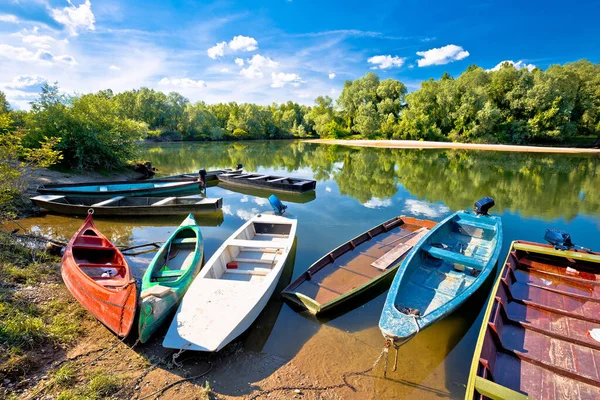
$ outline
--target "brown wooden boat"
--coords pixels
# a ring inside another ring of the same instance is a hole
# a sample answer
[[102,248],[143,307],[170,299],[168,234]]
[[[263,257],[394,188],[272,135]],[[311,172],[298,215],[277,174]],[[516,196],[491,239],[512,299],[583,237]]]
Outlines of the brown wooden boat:
[[63,255],[61,273],[67,287],[74,297],[100,321],[119,336],[123,337],[128,335],[133,324],[137,305],[137,293],[135,280],[132,276],[130,268],[124,256],[95,226],[90,213],[81,227],[70,240]]
[[600,254],[583,250],[561,250],[549,245],[520,241],[512,243],[505,265],[496,283],[484,318],[472,365],[466,393],[466,399],[523,399],[527,398],[544,399],[600,399]]
[[332,309],[359,295],[388,277],[393,277],[401,262],[411,249],[427,231],[435,226],[436,222],[427,220],[423,220],[402,216],[398,216],[380,224],[338,247],[317,261],[306,271],[288,286],[282,293],[285,298],[316,315]]

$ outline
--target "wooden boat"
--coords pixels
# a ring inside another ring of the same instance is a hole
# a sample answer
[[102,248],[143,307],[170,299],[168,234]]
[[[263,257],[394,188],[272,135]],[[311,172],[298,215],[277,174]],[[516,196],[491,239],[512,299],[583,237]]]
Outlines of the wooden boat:
[[163,215],[179,215],[217,212],[222,206],[222,198],[208,198],[198,195],[179,197],[143,197],[139,196],[133,197],[117,196],[104,200],[91,196],[40,195],[29,199],[39,207],[55,213],[71,215],[87,215],[89,209],[93,209],[96,216],[130,216]]
[[90,213],[81,227],[70,240],[66,248],[62,261],[61,273],[64,281],[71,294],[101,322],[119,336],[128,336],[134,321],[137,307],[137,295],[136,284],[127,261],[120,251],[97,229]]
[[[218,176],[224,173],[230,173],[241,172],[241,169],[235,169],[227,168],[225,169],[212,170],[206,172],[205,182],[218,181]],[[198,172],[187,173],[174,175],[164,177],[158,179],[176,179],[192,181],[196,180],[200,178],[200,173]]]
[[305,179],[268,175],[256,173],[244,173],[240,171],[235,171],[235,172],[220,174],[218,177],[219,180],[228,184],[268,189],[272,191],[277,191],[298,193],[302,193],[315,190],[316,186],[316,181],[311,179]]
[[140,341],[144,344],[174,310],[202,266],[204,244],[201,232],[192,214],[186,218],[163,245],[150,263],[142,279],[140,298],[140,311],[138,327]]
[[[272,190],[265,188],[259,188],[229,184],[229,182],[219,181],[218,186],[233,192],[266,199],[273,194]],[[308,203],[316,199],[316,191],[314,190],[302,193],[290,192],[278,192],[277,196],[281,201],[302,204]]]
[[480,287],[495,269],[502,244],[502,227],[500,218],[492,216],[460,211],[449,216],[428,232],[410,252],[400,266],[388,294],[379,323],[380,330],[386,339],[396,343],[401,343],[411,338],[419,332],[449,314],[457,308]]
[[115,181],[93,182],[87,182],[67,184],[49,184],[39,186],[37,190],[40,194],[71,195],[91,196],[100,197],[113,197],[121,195],[128,196],[155,196],[175,193],[179,193],[183,191],[198,192],[200,184],[198,180],[191,181],[178,179],[153,179],[142,181]]
[[400,263],[412,248],[437,222],[401,216],[398,216],[380,224],[336,248],[320,259],[281,292],[286,299],[316,315],[325,312],[343,304],[396,273]]
[[213,352],[221,349],[247,329],[262,311],[273,292],[281,275],[288,256],[292,248],[296,230],[296,220],[268,214],[262,214],[254,217],[239,229],[217,250],[197,276],[184,297],[164,339],[163,346],[170,348]]
[[552,246],[516,240],[511,246],[505,263],[496,282],[487,306],[475,351],[466,392],[465,399],[523,399],[527,398],[544,399],[600,399],[600,253],[570,249],[558,250]]

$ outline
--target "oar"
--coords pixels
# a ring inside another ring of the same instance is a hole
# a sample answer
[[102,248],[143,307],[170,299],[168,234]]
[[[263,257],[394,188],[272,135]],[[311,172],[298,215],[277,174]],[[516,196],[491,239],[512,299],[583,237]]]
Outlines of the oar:
[[408,237],[409,236],[415,235],[417,234],[416,230],[415,232],[410,232],[407,234],[397,239],[396,239],[389,243],[383,245],[378,248],[379,249],[381,249],[397,242]]

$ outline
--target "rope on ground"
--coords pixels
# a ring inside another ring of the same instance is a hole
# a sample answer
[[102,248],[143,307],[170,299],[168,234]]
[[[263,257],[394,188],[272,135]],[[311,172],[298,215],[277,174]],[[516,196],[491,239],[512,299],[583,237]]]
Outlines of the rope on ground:
[[[387,356],[391,342],[387,340],[386,341],[383,348],[372,366],[364,370],[344,373],[342,376],[343,383],[323,386],[281,386],[270,389],[261,390],[250,397],[249,400],[254,400],[261,396],[275,392],[285,390],[322,391],[332,389],[347,387],[354,392],[358,391],[353,385],[349,383],[347,379],[352,376],[363,375],[373,371],[384,356],[385,354],[385,362],[384,369],[387,369]],[[384,375],[385,377],[385,370]]]
[[154,396],[158,399],[164,392],[173,387],[177,385],[188,381],[192,381],[200,378],[204,376],[209,373],[212,369],[212,365],[213,364],[209,363],[209,368],[202,373],[188,378],[183,378],[171,383],[166,385],[160,389],[145,396],[138,399],[139,400],[144,400]]
[[[107,354],[114,349],[120,344],[124,342],[126,340],[126,336],[124,338],[120,340],[112,346],[95,358],[80,366],[74,371],[76,373],[80,371],[84,368],[95,362]],[[126,346],[132,349],[140,342],[138,337],[135,343],[131,346]]]

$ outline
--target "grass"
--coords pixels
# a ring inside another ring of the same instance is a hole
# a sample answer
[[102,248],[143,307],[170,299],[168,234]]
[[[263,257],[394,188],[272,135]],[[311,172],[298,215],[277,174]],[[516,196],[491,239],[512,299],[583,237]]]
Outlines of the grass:
[[54,385],[59,385],[68,389],[62,390],[57,397],[58,400],[91,400],[107,398],[118,392],[123,386],[123,378],[112,374],[102,369],[96,369],[88,373],[86,382],[79,384],[75,387],[76,378],[71,367],[64,366],[54,374]]

